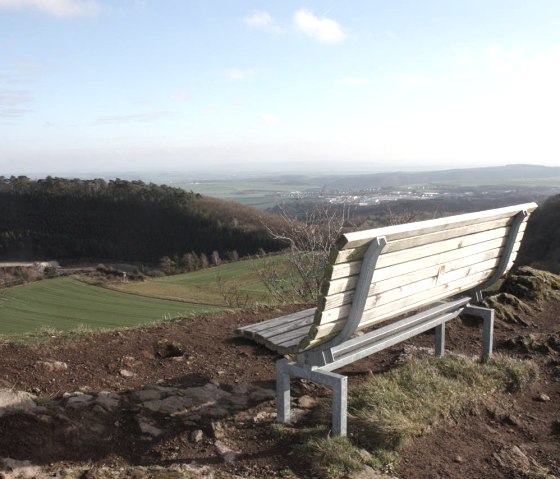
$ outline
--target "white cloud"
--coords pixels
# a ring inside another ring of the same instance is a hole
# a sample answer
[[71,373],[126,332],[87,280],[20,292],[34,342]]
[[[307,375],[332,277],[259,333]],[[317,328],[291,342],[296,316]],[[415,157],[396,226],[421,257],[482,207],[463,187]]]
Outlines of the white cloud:
[[99,12],[100,8],[100,4],[95,0],[0,0],[0,9],[23,10],[23,9],[38,10],[47,14],[59,17],[84,16],[93,15]]
[[270,14],[264,11],[255,11],[252,15],[248,16],[243,19],[244,23],[253,27],[260,28],[265,28],[269,27],[273,24],[274,20]]
[[243,17],[243,22],[247,25],[254,28],[270,32],[277,33],[282,33],[282,29],[276,24],[274,19],[268,12],[264,11],[254,11],[252,14],[244,18]]
[[238,69],[232,68],[234,69],[228,69],[224,70],[224,74],[227,79],[234,81],[241,81],[246,80],[252,77],[253,73],[254,73],[252,69]]
[[342,41],[345,39],[345,35],[336,21],[325,17],[320,18],[315,16],[312,12],[306,9],[301,9],[294,14],[294,21],[296,28],[305,34],[318,41],[324,43],[337,43]]
[[259,116],[259,118],[263,123],[270,124],[277,124],[278,122],[279,121],[277,116],[270,114],[263,114]]
[[369,84],[370,80],[366,78],[362,77],[342,77],[344,78],[339,78],[336,82],[339,84],[347,85],[351,86],[355,86]]

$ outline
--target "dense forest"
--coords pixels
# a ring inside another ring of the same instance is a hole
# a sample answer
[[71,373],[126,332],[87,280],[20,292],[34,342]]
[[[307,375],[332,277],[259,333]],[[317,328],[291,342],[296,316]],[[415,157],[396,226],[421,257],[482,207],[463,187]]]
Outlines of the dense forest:
[[519,253],[518,264],[529,264],[539,268],[548,270],[558,274],[560,271],[560,195],[556,195],[547,199],[530,217],[522,247]]
[[21,176],[9,178],[0,177],[0,260],[34,260],[42,258],[97,258],[149,262],[155,262],[164,256],[178,256],[191,251],[208,255],[217,252],[224,257],[234,251],[241,256],[256,253],[260,248],[270,252],[281,247],[267,235],[262,223],[274,221],[273,216],[252,208],[233,203],[204,197],[181,189],[135,181],[93,179],[89,180],[53,178],[34,180]]

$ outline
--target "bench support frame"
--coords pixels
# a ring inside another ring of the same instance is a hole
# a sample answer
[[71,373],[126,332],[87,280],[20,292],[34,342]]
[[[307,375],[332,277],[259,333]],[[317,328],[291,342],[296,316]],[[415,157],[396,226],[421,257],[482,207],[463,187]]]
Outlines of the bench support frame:
[[[463,313],[483,318],[482,360],[488,360],[492,354],[494,313],[493,309],[470,305],[471,297],[465,297],[447,302],[441,302],[435,307],[352,339],[328,349],[313,350],[298,356],[297,361],[278,360],[276,364],[276,373],[277,421],[281,423],[289,423],[291,414],[291,392],[290,377],[306,379],[326,386],[332,389],[333,404],[332,409],[332,435],[344,437],[347,433],[347,377],[333,372],[332,371],[401,342],[431,329],[435,329],[435,356],[442,357],[445,351],[445,323]],[[311,358],[321,360],[322,366],[309,364],[309,352],[313,353]]]

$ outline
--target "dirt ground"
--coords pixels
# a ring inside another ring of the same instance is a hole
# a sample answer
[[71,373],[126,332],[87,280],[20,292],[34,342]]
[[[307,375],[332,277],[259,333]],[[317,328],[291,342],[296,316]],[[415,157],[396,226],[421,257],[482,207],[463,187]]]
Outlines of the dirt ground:
[[[274,389],[276,355],[246,340],[235,339],[233,333],[236,327],[295,311],[294,306],[246,312],[231,312],[192,318],[142,329],[84,335],[71,339],[54,337],[35,345],[0,344],[0,387],[33,393],[45,404],[75,390],[87,393],[139,391],[151,383],[166,387],[203,386],[211,381],[226,391],[246,382],[267,389]],[[541,303],[539,312],[523,315],[524,324],[496,324],[495,351],[533,359],[541,365],[542,377],[530,390],[503,397],[500,408],[495,410],[480,409],[479,413],[455,417],[455,423],[436,428],[399,451],[402,459],[390,474],[402,478],[473,478],[548,477],[521,473],[506,459],[518,449],[560,478],[560,350],[552,346],[526,347],[519,337],[560,332],[560,302]],[[126,465],[168,465],[195,463],[245,477],[286,477],[287,467],[299,477],[307,477],[307,466],[292,454],[290,444],[282,443],[274,433],[271,419],[258,422],[257,417],[271,417],[275,401],[269,399],[251,404],[248,411],[226,421],[231,428],[230,433],[242,451],[232,462],[217,454],[210,422],[199,424],[205,436],[198,443],[189,439],[192,428],[177,425],[152,441],[142,440],[138,425],[129,417],[130,411],[116,411],[110,417],[111,436],[103,440],[76,427],[62,427],[55,421],[41,421],[26,413],[0,416],[0,456],[55,469],[69,464],[108,465],[115,467]],[[447,328],[447,349],[475,356],[480,350],[481,325],[468,319],[456,319]],[[343,370],[350,377],[350,385],[394,366],[406,345],[402,344],[363,360]],[[294,396],[328,397],[328,390],[303,380],[294,384]],[[417,346],[432,346],[433,334],[427,333],[410,341]],[[66,363],[67,369],[47,370],[39,365],[45,361]],[[161,348],[170,342],[181,347],[178,355],[167,355]],[[80,423],[80,410],[65,417],[71,425]]]

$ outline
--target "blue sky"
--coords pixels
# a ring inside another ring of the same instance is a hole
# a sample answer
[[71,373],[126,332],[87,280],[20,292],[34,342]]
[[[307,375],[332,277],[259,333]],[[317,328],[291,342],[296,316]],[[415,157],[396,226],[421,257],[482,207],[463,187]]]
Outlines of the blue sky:
[[366,170],[449,168],[514,163],[560,165],[560,2],[556,0],[423,0],[327,0],[262,2],[239,0],[0,0],[0,174],[66,173],[149,170],[218,171],[295,170],[330,172],[343,167]]

